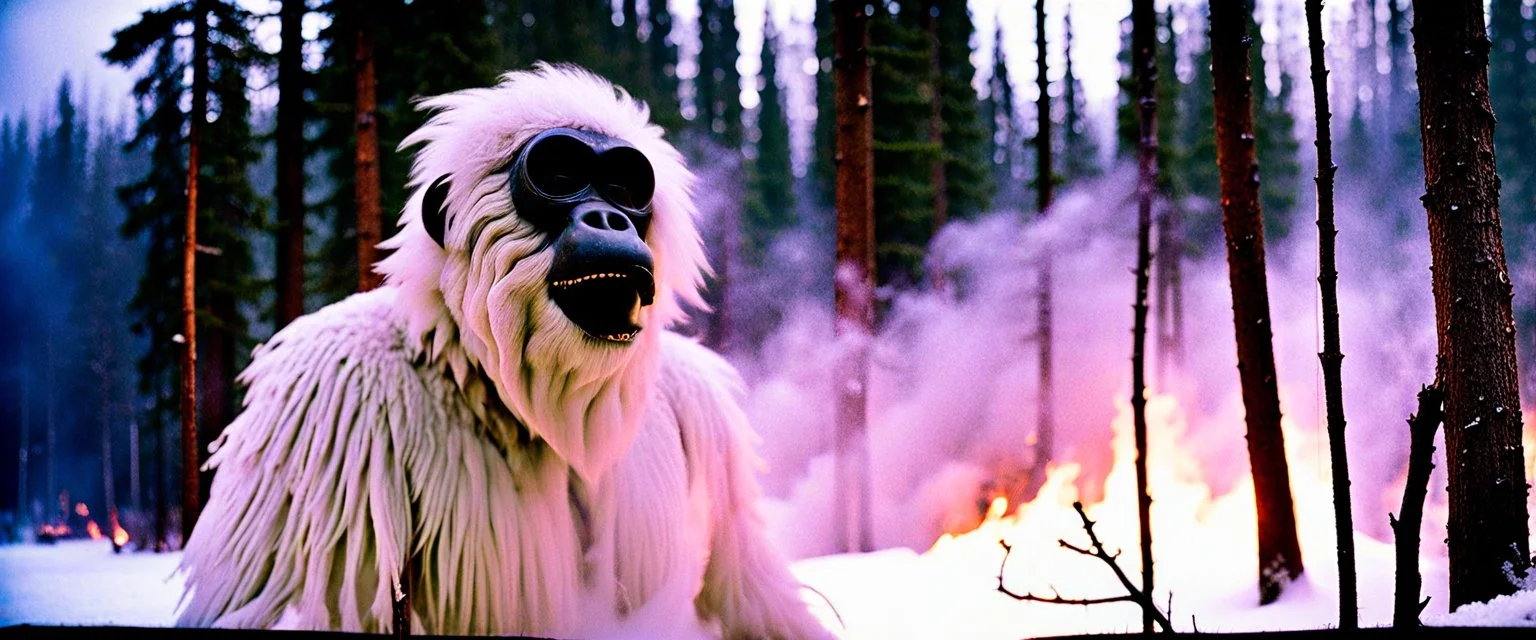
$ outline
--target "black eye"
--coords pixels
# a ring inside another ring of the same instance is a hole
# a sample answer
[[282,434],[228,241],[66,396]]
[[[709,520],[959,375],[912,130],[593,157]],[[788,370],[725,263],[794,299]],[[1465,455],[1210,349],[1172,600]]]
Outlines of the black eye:
[[549,200],[559,201],[572,199],[582,194],[592,183],[590,172],[593,164],[593,151],[587,144],[570,135],[556,134],[535,141],[527,154],[524,171],[527,183],[540,195]]
[[643,210],[649,206],[654,195],[655,179],[652,167],[645,155],[633,147],[616,147],[603,152],[598,158],[597,175],[599,179],[596,186],[602,196],[610,202],[626,209]]

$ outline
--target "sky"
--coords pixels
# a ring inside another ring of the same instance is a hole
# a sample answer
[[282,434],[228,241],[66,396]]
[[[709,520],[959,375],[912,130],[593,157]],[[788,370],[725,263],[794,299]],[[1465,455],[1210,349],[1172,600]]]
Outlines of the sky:
[[[165,0],[0,0],[0,114],[37,116],[50,110],[61,75],[69,74],[94,111],[126,115],[132,107],[128,97],[133,81],[132,72],[103,64],[99,54],[111,45],[113,32],[133,22],[140,11],[165,4]],[[1081,75],[1090,108],[1101,108],[1114,98],[1120,18],[1128,12],[1129,0],[1079,0],[1074,8],[1075,48],[1074,65]],[[998,18],[1004,23],[1005,47],[1021,95],[1033,96],[1033,3],[1016,0],[971,0],[969,4],[977,27],[975,61],[982,77],[990,72],[994,34]],[[812,18],[815,0],[737,0],[737,9],[742,55],[738,65],[745,78],[756,78],[765,9],[770,10],[780,33],[789,41],[804,37],[804,27]],[[1059,35],[1059,17],[1069,1],[1049,0],[1046,7],[1050,24],[1048,39]],[[682,21],[697,19],[697,0],[670,0],[670,7]],[[241,0],[248,7],[261,13],[275,12],[274,0]],[[277,30],[275,18],[259,27],[258,34],[274,41]],[[748,108],[756,105],[755,83],[747,82],[742,98]],[[805,66],[781,62],[786,74],[804,70]],[[1059,46],[1052,49],[1052,66],[1060,71]],[[307,25],[312,34],[320,27],[317,22]]]

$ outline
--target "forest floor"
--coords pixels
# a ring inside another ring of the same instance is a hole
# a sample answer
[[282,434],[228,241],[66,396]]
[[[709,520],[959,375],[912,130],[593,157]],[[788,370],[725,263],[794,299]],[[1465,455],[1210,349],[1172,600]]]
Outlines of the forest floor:
[[[904,549],[809,559],[795,563],[796,573],[837,606],[835,615],[822,603],[817,612],[845,638],[919,638],[936,637],[1013,638],[1074,633],[1100,633],[1139,630],[1139,613],[1133,605],[1114,604],[1085,607],[1016,602],[996,592],[996,566],[982,567],[971,561],[990,562],[961,546],[941,546],[923,554]],[[183,582],[175,571],[181,554],[112,553],[109,542],[81,540],[48,545],[13,545],[0,547],[0,626],[20,624],[160,626],[172,624]],[[1336,617],[1333,577],[1324,558],[1314,560],[1314,569],[1289,587],[1280,601],[1267,607],[1255,606],[1253,585],[1232,582],[1230,568],[1217,557],[1203,581],[1174,580],[1173,621],[1178,630],[1192,631],[1190,616],[1194,615],[1201,631],[1256,631],[1331,627]],[[1474,605],[1449,616],[1443,613],[1443,594],[1424,621],[1436,625],[1536,626],[1536,591],[1529,591],[1486,605]],[[1361,553],[1362,624],[1383,626],[1390,617],[1390,556],[1380,542]],[[1429,559],[1426,584],[1443,583],[1443,568]],[[1066,594],[1067,597],[1116,595],[1112,593]]]

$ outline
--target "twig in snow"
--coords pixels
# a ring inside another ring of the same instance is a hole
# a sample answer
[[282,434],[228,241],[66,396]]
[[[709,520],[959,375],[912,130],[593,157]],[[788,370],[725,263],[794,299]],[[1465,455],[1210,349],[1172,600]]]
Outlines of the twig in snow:
[[1083,606],[1119,602],[1130,602],[1139,605],[1164,632],[1173,633],[1168,617],[1156,607],[1149,593],[1144,592],[1136,587],[1117,563],[1120,552],[1108,553],[1094,531],[1095,523],[1088,518],[1081,502],[1074,502],[1074,507],[1091,542],[1091,548],[1079,547],[1062,539],[1058,540],[1059,546],[1083,555],[1097,558],[1109,566],[1126,591],[1126,595],[1100,598],[1065,598],[1052,587],[1052,596],[1041,596],[1030,593],[1018,593],[1007,588],[1004,579],[1004,571],[1013,547],[1004,541],[998,541],[1005,551],[998,575],[998,591],[1016,600],[1057,604],[1066,604]]

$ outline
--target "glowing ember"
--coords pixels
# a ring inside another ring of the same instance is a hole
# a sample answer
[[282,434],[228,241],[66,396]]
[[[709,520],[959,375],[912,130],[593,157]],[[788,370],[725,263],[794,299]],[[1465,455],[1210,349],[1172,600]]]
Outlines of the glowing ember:
[[104,536],[99,526],[93,519],[87,522],[87,532],[92,540],[101,540]]
[[43,524],[39,530],[40,535],[51,537],[64,537],[69,536],[72,532],[71,528],[65,524]]
[[126,546],[130,539],[128,532],[119,525],[114,523],[113,540],[113,544],[119,547]]

